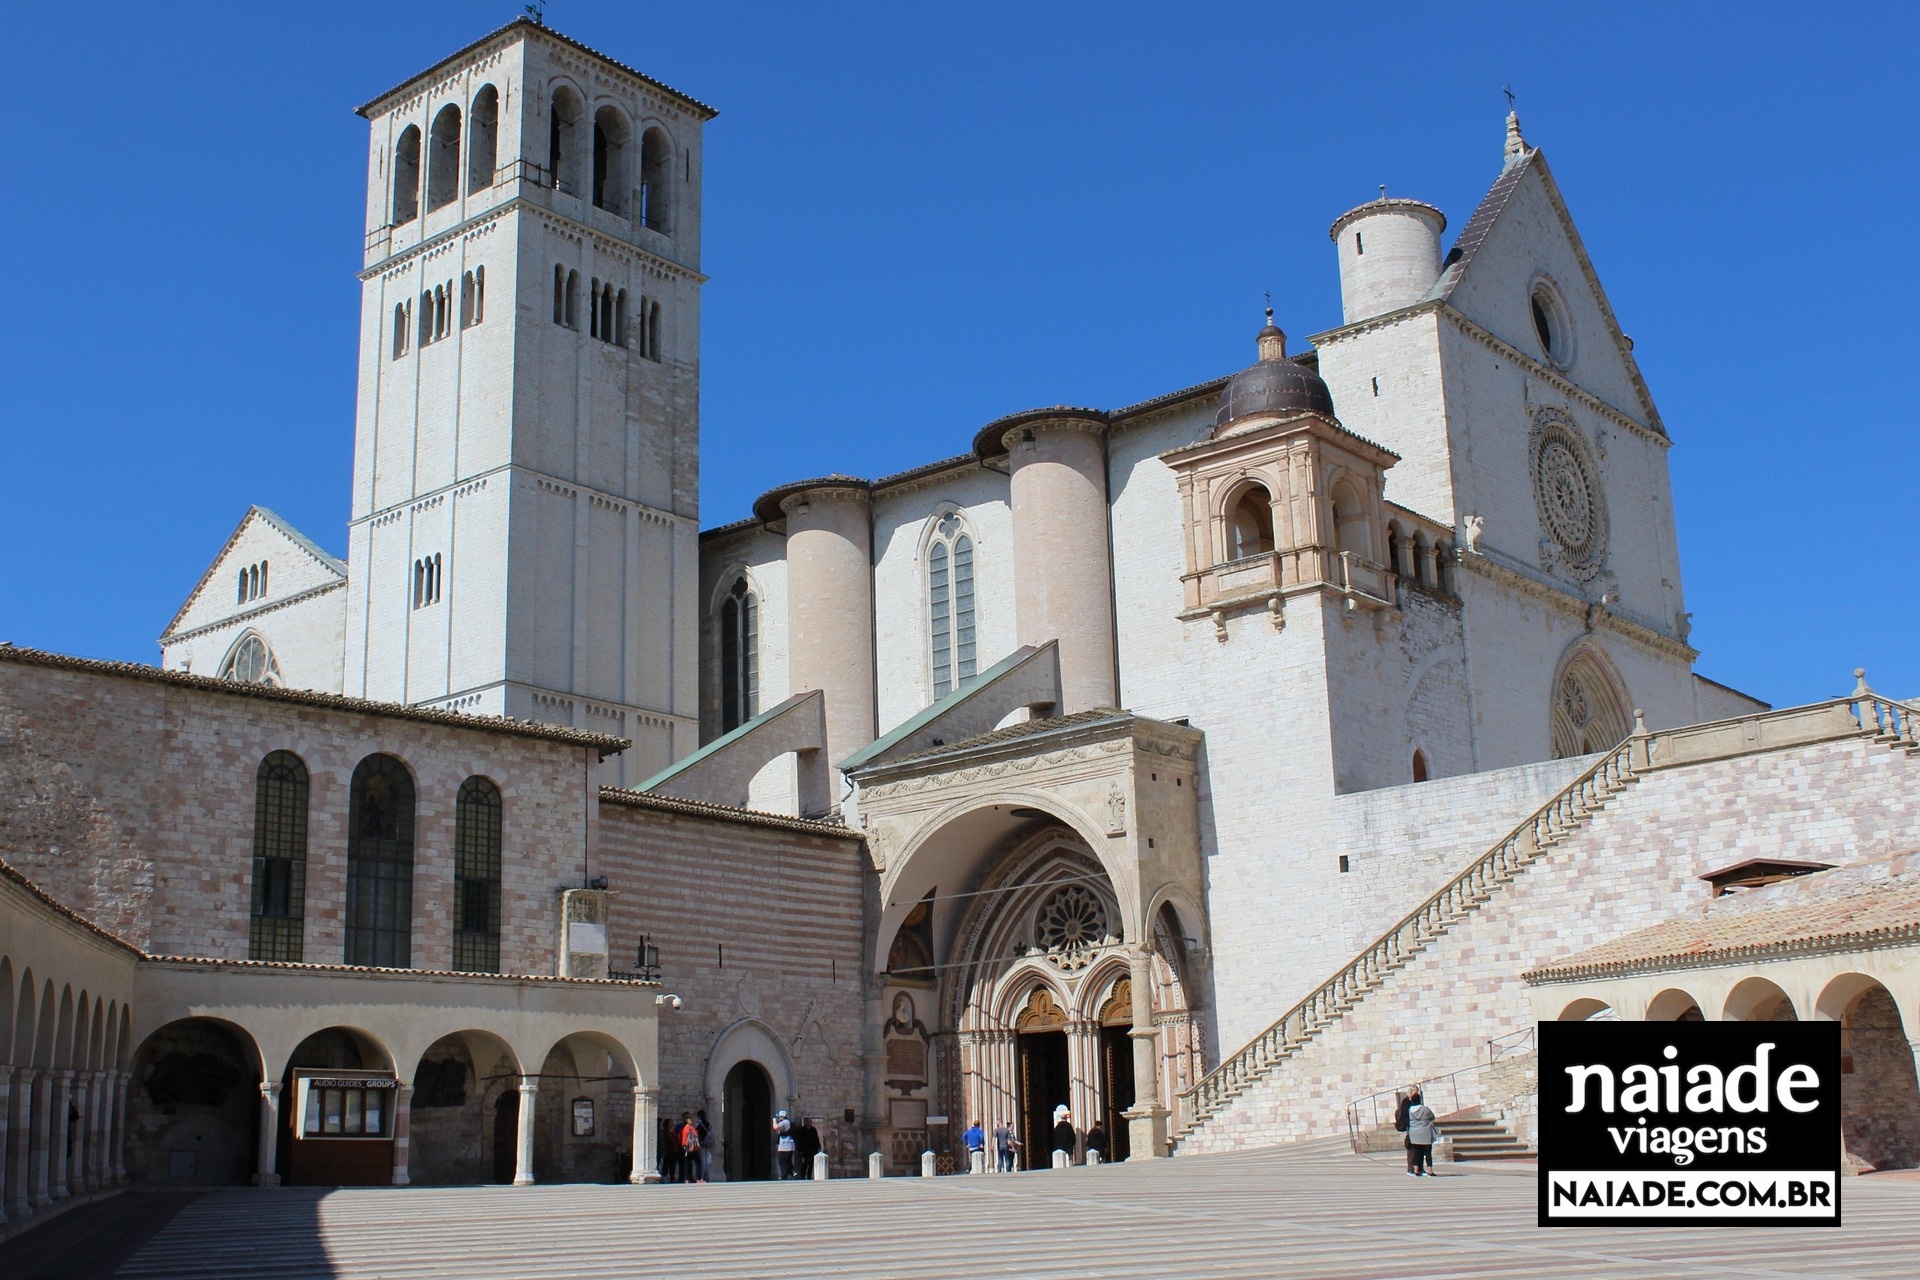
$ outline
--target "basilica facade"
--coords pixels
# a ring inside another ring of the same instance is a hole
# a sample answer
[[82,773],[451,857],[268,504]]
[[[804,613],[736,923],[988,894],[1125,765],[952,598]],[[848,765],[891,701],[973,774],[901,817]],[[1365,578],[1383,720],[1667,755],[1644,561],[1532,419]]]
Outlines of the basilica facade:
[[[1520,1033],[1569,975],[1567,956],[1691,910],[1700,878],[1734,863],[1849,865],[1915,842],[1911,713],[1866,686],[1821,707],[1781,712],[1695,673],[1661,418],[1544,156],[1509,115],[1485,196],[1450,241],[1445,213],[1413,198],[1374,199],[1331,220],[1326,268],[1340,277],[1343,323],[1300,344],[1269,313],[1213,380],[1118,408],[1052,406],[1008,414],[901,475],[799,478],[703,530],[697,492],[702,103],[526,19],[489,35],[371,101],[353,512],[343,561],[263,507],[249,511],[161,637],[161,669],[88,667],[16,652],[0,668],[20,768],[103,777],[94,733],[32,733],[39,720],[87,721],[74,680],[160,697],[179,732],[150,758],[173,761],[202,724],[263,707],[288,728],[246,738],[258,760],[197,750],[182,766],[233,802],[196,820],[228,831],[195,888],[169,869],[186,853],[77,827],[67,842],[123,867],[125,886],[12,835],[6,858],[139,952],[262,966],[475,971],[674,990],[687,1008],[622,1040],[588,1034],[549,1074],[507,1032],[465,1033],[457,1052],[362,1047],[353,1060],[418,1090],[421,1065],[471,1083],[592,1078],[615,1117],[711,1108],[735,1177],[758,1172],[768,1106],[821,1114],[837,1173],[874,1154],[902,1173],[974,1121],[1011,1127],[1038,1154],[1059,1106],[1118,1159],[1209,1149],[1339,1129],[1351,1096],[1480,1063],[1482,1044]],[[376,753],[388,791],[486,794],[512,817],[478,889],[457,802],[397,856],[360,839]],[[261,834],[269,768],[329,778],[337,813],[313,835],[312,912],[290,914]],[[1659,851],[1731,785],[1778,765],[1777,823]],[[1481,1083],[1471,1100],[1526,1137],[1526,1092]],[[1626,815],[1653,836],[1596,866],[1582,851]],[[1870,979],[1887,1003],[1920,1017],[1920,971]],[[288,1052],[245,1047],[236,1070],[290,1082]],[[113,832],[135,820],[104,784],[87,798]],[[488,1101],[463,1122],[511,1164]],[[1904,860],[1846,884],[1907,883]],[[642,1176],[641,1124],[616,1154]],[[422,715],[449,741],[411,744]],[[607,1100],[616,1076],[642,1101]],[[567,1174],[559,1138],[543,1166]]]

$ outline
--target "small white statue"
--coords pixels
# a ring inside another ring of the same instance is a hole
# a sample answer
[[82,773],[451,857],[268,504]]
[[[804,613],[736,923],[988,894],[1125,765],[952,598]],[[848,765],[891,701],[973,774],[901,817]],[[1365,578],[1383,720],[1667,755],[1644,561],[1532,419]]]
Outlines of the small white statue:
[[1478,553],[1479,545],[1484,529],[1484,517],[1477,514],[1465,516],[1464,525],[1464,534],[1468,553]]

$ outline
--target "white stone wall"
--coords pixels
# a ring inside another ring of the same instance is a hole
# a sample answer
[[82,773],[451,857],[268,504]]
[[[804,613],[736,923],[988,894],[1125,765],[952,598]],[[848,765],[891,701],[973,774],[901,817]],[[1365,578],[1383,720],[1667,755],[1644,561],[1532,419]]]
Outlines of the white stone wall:
[[[267,642],[278,667],[282,686],[340,692],[342,643],[347,585],[336,569],[278,528],[273,519],[255,509],[247,517],[204,576],[161,642],[161,665],[167,669],[217,677],[235,644],[251,630]],[[241,599],[237,588],[239,572],[264,564],[267,569],[267,589],[252,600]]]
[[950,510],[957,510],[973,542],[977,674],[984,671],[1017,648],[1014,609],[1014,566],[1007,476],[997,471],[974,465],[925,484],[883,491],[873,499],[875,620],[878,726],[883,735],[933,702],[930,612],[925,551],[932,526]]
[[[1458,925],[1270,1076],[1239,1097],[1180,1147],[1183,1152],[1228,1149],[1345,1131],[1345,1105],[1355,1097],[1486,1062],[1486,1040],[1534,1022],[1533,991],[1519,975],[1707,902],[1703,872],[1752,857],[1781,857],[1847,864],[1911,845],[1920,834],[1920,762],[1880,745],[1853,739],[1649,774]],[[1463,1080],[1461,1105],[1474,1105],[1478,1076]]]
[[1400,455],[1400,460],[1387,472],[1387,498],[1457,530],[1461,513],[1454,506],[1455,459],[1449,445],[1449,429],[1436,312],[1428,310],[1315,338],[1319,372],[1331,392],[1337,416],[1345,428]]

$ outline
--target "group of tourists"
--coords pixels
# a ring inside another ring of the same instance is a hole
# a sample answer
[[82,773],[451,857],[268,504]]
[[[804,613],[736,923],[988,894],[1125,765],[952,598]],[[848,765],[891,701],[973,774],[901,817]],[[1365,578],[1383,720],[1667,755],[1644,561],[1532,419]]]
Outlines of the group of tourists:
[[658,1170],[663,1182],[705,1184],[709,1179],[713,1133],[704,1110],[696,1112],[685,1112],[677,1123],[665,1115],[660,1118],[658,1133]]
[[803,1117],[798,1127],[793,1124],[786,1110],[779,1110],[772,1123],[775,1149],[775,1180],[806,1179],[811,1177],[815,1157],[822,1149],[821,1137],[811,1118]]
[[1422,1091],[1415,1086],[1401,1097],[1396,1110],[1395,1129],[1404,1133],[1408,1176],[1434,1176],[1432,1150],[1440,1135],[1435,1112],[1424,1103]]
[[[1000,1172],[1014,1172],[1018,1166],[1019,1154],[1025,1147],[1014,1125],[1003,1121],[993,1128],[994,1167]],[[1051,1151],[1064,1153],[1068,1163],[1072,1162],[1080,1137],[1073,1126],[1069,1109],[1062,1105],[1055,1108],[1049,1146]],[[1104,1129],[1097,1123],[1085,1133],[1085,1147],[1090,1163],[1106,1163],[1109,1151],[1109,1141]],[[963,1134],[963,1142],[969,1157],[969,1168],[974,1154],[986,1155],[987,1136],[981,1124],[976,1119]]]

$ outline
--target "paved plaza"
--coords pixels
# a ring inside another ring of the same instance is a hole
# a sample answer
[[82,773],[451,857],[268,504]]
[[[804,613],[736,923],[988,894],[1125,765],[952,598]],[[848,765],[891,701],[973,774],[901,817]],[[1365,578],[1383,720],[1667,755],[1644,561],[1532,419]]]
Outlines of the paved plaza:
[[0,1248],[0,1273],[13,1280],[114,1276],[121,1280],[272,1280],[460,1277],[464,1280],[594,1280],[601,1277],[848,1277],[929,1280],[963,1277],[1311,1277],[1317,1280],[1416,1277],[1913,1277],[1920,1248],[1920,1181],[1870,1177],[1847,1182],[1843,1229],[1541,1230],[1535,1227],[1531,1165],[1443,1165],[1439,1179],[1409,1180],[1391,1155],[1373,1160],[1324,1143],[1300,1147],[1056,1173],[777,1185],[484,1187],[451,1189],[222,1191],[177,1200],[156,1232],[149,1225],[103,1254],[98,1245],[119,1219],[153,1213],[159,1195],[125,1197],[83,1209]]

